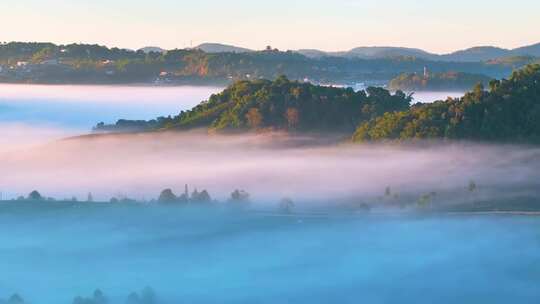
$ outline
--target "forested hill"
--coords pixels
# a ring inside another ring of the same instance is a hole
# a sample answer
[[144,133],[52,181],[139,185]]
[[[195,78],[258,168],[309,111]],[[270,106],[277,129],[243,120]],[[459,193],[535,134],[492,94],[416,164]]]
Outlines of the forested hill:
[[432,61],[409,56],[370,59],[333,57],[310,58],[292,51],[285,52],[270,48],[264,51],[207,53],[197,49],[182,49],[152,52],[153,48],[136,51],[94,45],[80,44],[58,45],[50,43],[13,43],[0,44],[0,82],[49,83],[151,83],[173,84],[193,83],[231,83],[236,80],[274,79],[280,75],[286,75],[289,79],[300,80],[306,79],[316,83],[356,83],[376,80],[385,82],[402,73],[421,73],[426,66],[434,73],[453,71],[482,74],[495,78],[499,78],[509,74],[513,68],[524,65],[525,61],[513,61],[512,65],[497,61],[487,62],[452,62]]
[[388,86],[390,90],[417,91],[450,91],[454,90],[463,91],[472,89],[478,83],[486,85],[492,80],[491,78],[483,75],[458,72],[449,72],[445,73],[429,73],[425,75],[423,74],[411,73],[403,74],[390,81]]
[[133,121],[121,120],[112,125],[97,124],[95,131],[110,132],[165,130],[184,130],[196,128],[205,128],[216,131],[282,130],[304,132],[339,132],[350,135],[360,123],[377,117],[387,112],[408,110],[411,98],[400,91],[393,94],[384,89],[371,87],[364,91],[356,92],[352,89],[321,86],[289,80],[282,75],[275,80],[240,81],[226,88],[223,92],[211,96],[208,101],[203,102],[191,110],[174,117],[160,118],[150,121]]
[[488,91],[484,90],[483,86],[479,85],[471,92],[460,98],[426,104],[417,105],[406,111],[385,114],[361,125],[357,130],[353,138],[356,142],[383,140],[431,139],[436,138],[519,142],[534,143],[540,142],[540,65],[534,64],[513,73],[511,77],[500,81],[494,80],[490,82]]

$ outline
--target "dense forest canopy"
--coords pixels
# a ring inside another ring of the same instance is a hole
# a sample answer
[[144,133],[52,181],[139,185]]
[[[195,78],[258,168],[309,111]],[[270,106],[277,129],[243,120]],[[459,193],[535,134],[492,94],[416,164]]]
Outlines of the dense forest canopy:
[[389,89],[393,90],[414,91],[421,91],[426,90],[430,91],[469,90],[479,83],[486,85],[493,79],[483,75],[458,72],[434,73],[429,73],[427,72],[423,74],[411,73],[402,74],[389,82]]
[[198,49],[177,49],[164,52],[138,51],[84,44],[57,45],[50,43],[34,43],[13,42],[0,45],[0,82],[72,83],[105,83],[154,82],[172,83],[193,82],[216,82],[227,83],[243,79],[272,79],[284,74],[290,79],[299,80],[308,79],[313,82],[326,83],[353,83],[377,80],[387,81],[402,73],[421,73],[426,66],[434,73],[453,71],[484,74],[494,78],[500,78],[528,62],[516,60],[509,64],[505,61],[477,62],[452,62],[434,61],[408,56],[366,59],[324,56],[319,58],[310,58],[296,52],[290,51],[285,52],[270,48],[264,51],[242,52],[206,53]]
[[387,112],[407,110],[412,99],[400,91],[393,94],[384,89],[371,87],[364,91],[355,92],[352,88],[340,88],[316,85],[295,81],[291,81],[283,75],[274,80],[239,81],[227,88],[223,92],[211,96],[208,101],[203,102],[190,111],[182,112],[177,116],[157,119],[152,121],[130,121],[122,120],[111,126],[102,124],[96,126],[96,131],[155,130],[182,130],[196,128],[208,128],[213,131],[238,130],[260,130],[264,129],[298,131],[321,131],[352,132],[360,122],[366,121]]
[[509,79],[493,80],[489,83],[489,88],[487,92],[482,85],[477,85],[474,89],[461,98],[439,101],[432,104],[419,104],[406,111],[396,112],[390,112],[363,124],[359,127],[353,137],[354,141],[360,142],[376,140],[424,139],[439,138],[477,140],[539,142],[540,138],[540,65],[534,64],[513,73]]
[[373,87],[357,92],[350,88],[337,88],[290,80],[282,76],[273,81],[265,80],[239,81],[190,110],[173,117],[163,117],[149,121],[138,121],[120,120],[114,125],[98,124],[94,129],[99,132],[151,131],[160,130],[186,130],[196,128],[205,128],[211,131],[279,130],[305,132],[337,132],[350,135],[356,129],[352,140],[359,142],[378,140],[397,140],[438,138],[480,140],[538,142],[540,137],[540,65],[536,64],[514,72],[509,79],[491,80],[487,92],[481,83],[462,97],[426,104],[416,104],[410,107],[411,97],[399,90],[394,94],[385,89]]

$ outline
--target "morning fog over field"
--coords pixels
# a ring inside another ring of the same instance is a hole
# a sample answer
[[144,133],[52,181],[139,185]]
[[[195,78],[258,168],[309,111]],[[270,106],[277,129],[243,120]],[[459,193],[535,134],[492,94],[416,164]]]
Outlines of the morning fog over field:
[[[12,190],[3,195],[17,196],[38,188],[43,195],[60,198],[76,196],[83,201],[91,191],[96,202],[11,202],[0,205],[0,230],[8,232],[0,234],[0,295],[19,294],[27,303],[154,304],[198,303],[331,303],[465,303],[472,299],[487,299],[491,303],[532,303],[537,299],[540,247],[537,218],[528,216],[415,213],[418,195],[438,191],[437,204],[452,204],[474,200],[537,197],[540,150],[534,147],[447,142],[428,142],[417,145],[375,144],[351,145],[334,138],[311,135],[291,137],[284,134],[208,135],[201,130],[183,133],[133,134],[79,137],[26,146],[12,146],[0,154],[3,168],[2,187]],[[181,194],[185,183],[208,191],[222,203],[211,208],[172,206],[98,203],[113,196],[149,200],[168,187]],[[251,194],[252,204],[247,211],[224,207],[230,192],[237,188],[245,189]],[[387,206],[394,198],[383,197],[388,186],[412,205],[403,210]],[[295,201],[297,209],[287,215],[277,211],[277,201],[287,196]],[[373,213],[353,212],[340,206],[359,202],[374,204]],[[473,193],[467,188],[473,179],[479,188]],[[475,283],[463,285],[463,277]]]
[[[147,119],[174,114],[192,107],[222,89],[214,87],[90,86],[1,85],[0,100],[0,155],[4,172],[11,172],[2,178],[0,188],[4,198],[12,199],[36,189],[44,195],[59,199],[75,197],[84,200],[90,191],[96,199],[107,201],[112,197],[127,197],[139,200],[150,200],[157,197],[162,189],[169,188],[182,193],[184,185],[206,189],[217,198],[224,198],[234,189],[244,189],[262,201],[291,197],[304,200],[346,199],[352,197],[381,195],[388,186],[400,192],[416,189],[420,191],[438,191],[442,179],[449,179],[443,188],[464,188],[472,180],[479,183],[484,182],[486,186],[495,184],[485,172],[498,169],[485,156],[495,156],[510,148],[455,144],[421,149],[420,155],[414,149],[375,145],[353,146],[346,144],[347,138],[320,137],[315,134],[290,137],[280,133],[261,135],[208,136],[204,131],[159,134],[69,138],[88,133],[95,124],[102,121],[110,123],[120,119]],[[428,92],[427,98],[443,97],[445,93]],[[526,178],[530,174],[527,170],[518,169],[519,177]],[[535,151],[526,149],[515,157]]]
[[467,197],[469,182],[475,182],[479,188],[477,195],[513,195],[534,194],[539,179],[540,149],[528,147],[450,142],[426,142],[419,145],[372,144],[352,145],[339,139],[313,135],[291,136],[282,133],[237,135],[207,135],[203,130],[180,133],[133,134],[77,137],[14,150],[12,146],[0,154],[3,170],[10,173],[2,177],[3,196],[14,198],[36,189],[44,195],[61,199],[75,197],[84,200],[90,191],[96,199],[107,201],[112,197],[146,200],[156,199],[162,189],[169,188],[181,194],[186,183],[192,188],[207,189],[216,199],[225,200],[233,189],[245,189],[259,203],[273,203],[286,196],[294,200],[333,203],[344,199],[373,200],[383,195],[389,186],[395,194],[419,195],[435,191],[442,194],[455,191],[454,202],[462,195]]
[[[58,205],[2,206],[0,219],[0,251],[2,271],[0,277],[0,293],[5,299],[16,292],[29,303],[41,304],[104,303],[100,301],[78,302],[72,300],[77,296],[92,299],[95,290],[100,289],[111,304],[242,303],[426,303],[470,303],[471,299],[500,304],[512,302],[533,303],[538,299],[539,257],[538,223],[536,217],[463,215],[449,216],[324,216],[311,215],[276,216],[272,214],[233,212],[216,209],[201,211],[179,208],[106,205]],[[155,295],[154,300],[125,301],[133,291],[139,294],[133,298],[142,298],[140,290],[149,286]],[[464,279],[474,283],[464,284]]]
[[[1,181],[13,196],[38,188],[42,194],[59,198],[77,196],[83,201],[90,190],[96,200],[127,196],[141,200],[155,198],[165,186],[180,194],[186,182],[192,187],[204,188],[223,203],[212,208],[79,202],[10,202],[0,206],[0,230],[10,232],[0,234],[1,295],[20,294],[28,303],[155,304],[200,303],[359,303],[465,303],[472,299],[487,299],[491,303],[532,303],[537,299],[540,247],[537,218],[526,216],[455,214],[427,214],[397,211],[383,207],[394,198],[381,198],[387,186],[414,204],[405,210],[415,210],[417,197],[422,193],[439,192],[436,203],[453,204],[471,200],[537,196],[540,150],[533,147],[463,143],[426,143],[408,146],[367,144],[355,146],[318,136],[289,137],[284,134],[210,136],[201,131],[183,133],[135,134],[73,138],[2,152],[3,175]],[[223,207],[231,190],[237,188],[248,190],[252,197],[252,204],[247,211]],[[352,202],[374,203],[372,214],[351,212],[338,206]],[[298,206],[290,215],[277,212],[277,201],[286,196],[294,200]],[[479,189],[472,194],[467,188],[472,179]],[[463,284],[463,277],[475,283]]]
[[405,2],[396,0],[272,1],[114,1],[55,0],[54,6],[38,0],[0,1],[0,11],[10,12],[0,20],[0,90],[0,304],[366,304],[540,303],[540,45],[533,29],[538,29],[539,1],[516,0],[508,5],[466,1]]
[[377,0],[276,0],[272,1],[162,0],[0,0],[0,219],[0,304],[540,304],[540,0],[445,0],[429,1]]
[[[221,89],[208,87],[51,86],[0,85],[0,190],[3,200],[0,204],[0,249],[0,302],[45,304],[310,303],[454,303],[480,299],[495,303],[531,303],[538,299],[537,286],[540,271],[538,225],[534,212],[518,216],[507,213],[454,213],[445,208],[466,204],[466,211],[482,202],[523,203],[529,207],[539,200],[540,150],[537,146],[456,141],[430,141],[352,144],[349,136],[312,133],[254,132],[217,135],[201,129],[182,132],[151,132],[135,134],[87,134],[100,121],[110,123],[120,118],[150,119],[188,109]],[[156,203],[162,190],[169,188],[179,196],[187,183],[190,191],[206,189],[217,203],[201,207]],[[234,189],[248,191],[250,204],[235,209],[229,200]],[[46,199],[30,200],[18,199],[37,189]],[[112,197],[129,203],[108,203]],[[290,202],[288,210],[282,210],[282,201]]]

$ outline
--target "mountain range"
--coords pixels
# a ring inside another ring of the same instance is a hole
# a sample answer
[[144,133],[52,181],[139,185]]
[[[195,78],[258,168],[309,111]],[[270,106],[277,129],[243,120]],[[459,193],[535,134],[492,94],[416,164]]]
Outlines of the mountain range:
[[[400,57],[412,57],[434,61],[465,62],[479,62],[512,57],[540,57],[540,43],[513,49],[507,49],[491,46],[479,46],[457,51],[447,54],[439,54],[431,53],[421,49],[416,48],[396,47],[382,47],[378,46],[370,47],[359,47],[346,51],[327,52],[315,49],[302,49],[294,51],[310,58],[335,57],[371,59],[378,59]],[[193,48],[201,50],[207,53],[241,53],[254,52],[255,50],[236,46],[218,43],[203,43]],[[158,47],[146,47],[141,49],[145,52],[165,52],[165,50]]]
[[[414,57],[427,60],[438,61],[472,62],[487,61],[501,58],[523,56],[540,57],[540,43],[513,49],[507,49],[491,46],[480,46],[457,51],[447,54],[439,54],[431,53],[421,49],[416,48],[394,47],[358,47],[347,51],[327,52],[315,49],[303,49],[294,51],[311,58],[332,57],[358,58],[367,59],[376,59],[398,57]],[[199,49],[207,53],[222,53],[226,52],[235,53],[241,53],[252,52],[255,50],[231,45],[216,43],[203,43],[193,48]]]
[[[235,46],[231,45],[216,43],[203,43],[199,45],[192,48],[193,49],[197,49],[211,54],[214,53],[241,53],[254,52],[254,50]],[[155,52],[158,53],[164,53],[168,50],[155,46],[145,46],[137,50],[147,53]]]
[[204,43],[194,47],[194,49],[198,49],[203,51],[207,53],[240,53],[253,52],[253,50],[245,48],[235,46],[231,45],[216,43]]
[[147,46],[142,48],[138,50],[148,54],[149,53],[155,52],[156,53],[162,53],[166,52],[166,50],[159,47],[153,46]]
[[456,51],[448,54],[435,54],[419,49],[414,48],[392,47],[359,47],[348,51],[338,52],[326,52],[310,49],[298,50],[298,52],[308,57],[315,58],[319,58],[325,56],[332,56],[352,58],[375,59],[394,57],[414,57],[428,60],[439,61],[473,62],[494,60],[500,58],[508,57],[525,56],[540,57],[540,43],[532,45],[526,46],[514,49],[507,49],[490,46],[486,46],[474,47],[463,50]]

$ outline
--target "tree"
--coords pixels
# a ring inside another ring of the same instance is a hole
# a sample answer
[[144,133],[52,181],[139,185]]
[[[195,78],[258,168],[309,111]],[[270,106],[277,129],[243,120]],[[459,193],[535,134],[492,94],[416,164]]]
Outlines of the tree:
[[107,298],[106,298],[101,290],[98,289],[94,291],[93,298],[93,304],[104,304],[108,303]]
[[251,108],[246,115],[246,118],[248,122],[249,127],[253,129],[257,129],[261,126],[263,119],[262,115],[261,115],[259,110],[256,108]]
[[106,298],[101,290],[97,289],[98,290],[95,290],[92,297],[86,298],[79,296],[78,296],[74,299],[72,303],[75,304],[106,304],[108,303],[108,299]]
[[13,294],[9,299],[7,303],[8,304],[24,304],[25,302],[23,298],[17,294]]
[[42,200],[43,198],[39,192],[35,190],[29,193],[31,194],[28,195],[28,199],[31,200]]
[[87,198],[87,202],[93,202],[93,197],[91,192],[89,192]]
[[230,203],[237,206],[245,206],[249,204],[250,202],[250,195],[246,191],[237,189],[232,192],[229,200],[227,201]]
[[140,296],[137,292],[132,292],[127,298],[125,303],[128,304],[154,304],[157,302],[155,293],[154,292],[150,287],[146,287],[140,292]]
[[434,196],[433,195],[433,191],[432,193],[426,194],[421,195],[417,202],[418,207],[422,208],[423,209],[431,207]]
[[288,127],[289,129],[293,130],[297,128],[299,123],[299,114],[298,109],[294,108],[288,108],[285,114],[285,117],[287,121]]
[[157,302],[155,293],[152,288],[148,287],[145,287],[141,292],[141,303],[144,304],[154,304]]
[[191,197],[191,202],[196,203],[207,203],[211,202],[211,198],[207,190],[202,190],[204,191],[199,192],[195,189],[192,194]]
[[33,55],[32,60],[35,63],[39,63],[45,60],[53,58],[55,55],[55,50],[51,47],[49,46],[42,49]]
[[366,213],[371,211],[371,206],[369,204],[365,203],[361,203],[357,205],[357,210],[361,212],[365,212]]
[[468,187],[468,191],[471,192],[471,193],[476,191],[477,187],[476,183],[474,181],[470,181]]
[[159,203],[165,203],[163,204],[169,203],[173,203],[177,201],[177,197],[176,196],[171,189],[164,189],[160,194],[158,200]]
[[139,293],[133,292],[129,294],[125,302],[127,304],[141,304],[141,300],[138,294]]
[[294,202],[289,198],[284,198],[280,201],[279,206],[279,208],[280,212],[288,214],[292,213],[295,206]]

